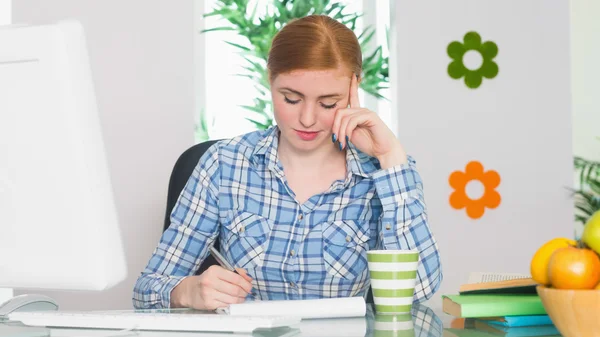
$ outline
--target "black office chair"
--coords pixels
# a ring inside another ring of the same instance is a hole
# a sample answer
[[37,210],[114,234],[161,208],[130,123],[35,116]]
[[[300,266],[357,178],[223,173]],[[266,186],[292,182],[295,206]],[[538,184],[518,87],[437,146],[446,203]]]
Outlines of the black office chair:
[[[183,153],[179,157],[175,164],[171,174],[168,188],[167,205],[163,230],[166,230],[170,225],[170,215],[182,190],[183,190],[188,180],[202,155],[218,140],[211,140],[197,144],[191,147]],[[217,264],[217,262],[212,255],[208,255],[207,259],[202,263],[195,275],[199,275],[211,266]],[[369,288],[367,300],[367,303],[373,303],[372,292]],[[214,246],[219,250],[219,240],[217,239]]]
[[[188,180],[198,163],[201,157],[217,140],[211,140],[194,145],[181,154],[175,164],[170,177],[168,189],[166,213],[164,220],[164,226],[163,231],[167,229],[170,225],[170,214],[174,207],[181,192],[184,188]],[[196,273],[196,275],[199,275],[211,266],[218,264],[212,255],[209,254]],[[219,250],[219,240],[217,239],[214,246]]]

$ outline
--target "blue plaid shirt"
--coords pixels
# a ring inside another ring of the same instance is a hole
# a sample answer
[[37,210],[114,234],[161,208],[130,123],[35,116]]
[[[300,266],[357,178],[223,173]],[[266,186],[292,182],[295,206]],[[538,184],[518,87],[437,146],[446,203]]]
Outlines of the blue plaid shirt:
[[420,256],[414,300],[420,301],[430,298],[440,285],[442,274],[437,244],[429,228],[421,180],[411,156],[407,164],[381,170],[377,160],[361,152],[350,143],[346,150],[347,172],[345,179],[334,181],[328,190],[312,197],[303,204],[298,203],[287,183],[278,155],[279,129],[275,126],[267,130],[252,132],[235,138],[218,142],[203,155],[181,194],[171,214],[171,225],[163,234],[146,267],[135,284],[133,298],[134,308],[170,308],[170,292],[187,276],[193,275],[207,256],[209,247],[218,237],[223,255],[237,267],[245,269],[253,280],[253,289],[259,299],[306,299],[330,297],[366,296],[370,285],[366,252],[370,249],[418,249]]

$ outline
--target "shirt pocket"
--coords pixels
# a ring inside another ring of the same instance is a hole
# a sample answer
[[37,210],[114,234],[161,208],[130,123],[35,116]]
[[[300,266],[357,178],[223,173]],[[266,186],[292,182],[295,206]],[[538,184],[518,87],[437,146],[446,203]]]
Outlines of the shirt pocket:
[[243,268],[250,268],[262,266],[265,252],[265,246],[273,226],[269,220],[256,214],[245,211],[230,211],[223,226],[225,229],[224,238],[220,240],[223,250],[230,260],[235,266]]
[[355,279],[363,275],[368,272],[367,254],[370,230],[368,221],[346,220],[337,220],[323,223],[322,231],[323,239],[323,257],[326,270],[331,276],[348,279]]

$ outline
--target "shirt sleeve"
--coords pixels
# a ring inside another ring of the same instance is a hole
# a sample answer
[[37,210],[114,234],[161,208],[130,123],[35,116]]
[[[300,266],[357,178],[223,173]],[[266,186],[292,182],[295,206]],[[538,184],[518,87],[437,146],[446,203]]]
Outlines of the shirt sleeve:
[[382,211],[378,226],[379,234],[379,246],[386,250],[401,249],[417,249],[420,256],[417,273],[417,279],[414,297],[414,301],[419,302],[431,298],[440,286],[443,276],[437,243],[428,224],[427,213],[424,197],[422,180],[416,169],[416,164],[413,158],[409,156],[407,164],[400,165],[387,169],[381,169],[373,174],[376,191],[382,206]]
[[217,147],[213,145],[201,158],[187,182],[176,203],[170,216],[171,223],[168,229],[164,232],[147,265],[135,284],[133,294],[133,304],[136,309],[146,309],[169,308],[171,291],[186,277],[194,274],[208,254],[208,248],[216,238],[219,228],[218,195],[220,179]]

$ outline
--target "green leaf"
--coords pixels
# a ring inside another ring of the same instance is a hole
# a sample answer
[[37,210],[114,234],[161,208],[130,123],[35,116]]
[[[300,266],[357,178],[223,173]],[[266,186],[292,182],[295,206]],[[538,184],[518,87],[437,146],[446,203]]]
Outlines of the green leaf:
[[224,42],[230,45],[238,48],[244,51],[249,52],[251,51],[251,49],[247,47],[234,43],[227,41]]
[[376,58],[381,58],[382,47],[380,46],[378,47],[373,52],[373,53],[364,60],[363,63],[367,63],[368,64],[373,62],[376,61]]
[[[367,27],[361,34],[358,38],[359,41],[361,41],[360,43],[363,48],[367,46],[367,45],[375,34],[376,32],[376,30],[375,29],[371,27]],[[367,34],[369,35],[364,35]]]
[[207,13],[204,14],[203,17],[208,17],[220,15],[225,15],[229,13],[230,13],[231,10],[226,8],[222,8],[224,9],[215,10],[211,12]]
[[205,33],[213,31],[231,31],[235,30],[234,28],[230,27],[215,27],[217,28],[213,28],[201,30],[201,33]]
[[252,80],[256,79],[255,78],[254,76],[247,74],[235,74],[235,76],[248,78]]
[[261,113],[264,113],[264,109],[260,108],[260,107],[244,105],[239,106],[250,111]]
[[587,204],[586,204],[580,203],[582,204],[577,204],[575,207],[580,211],[586,216],[590,216],[592,213],[591,207]]
[[268,123],[262,123],[253,119],[249,118],[246,118],[246,120],[247,120],[255,125],[258,130],[264,130],[269,128],[272,124]]
[[600,180],[588,180],[587,183],[588,184],[590,188],[595,194],[600,195]]

